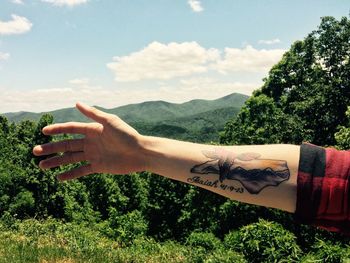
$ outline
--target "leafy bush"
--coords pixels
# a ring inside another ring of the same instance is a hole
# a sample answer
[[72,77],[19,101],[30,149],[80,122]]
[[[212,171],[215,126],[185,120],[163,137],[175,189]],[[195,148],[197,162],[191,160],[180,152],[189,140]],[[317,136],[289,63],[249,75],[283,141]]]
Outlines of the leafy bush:
[[207,251],[211,251],[214,250],[219,249],[222,245],[221,241],[212,233],[198,232],[192,232],[189,236],[186,241],[186,245],[188,245],[192,247],[198,247],[202,248]]
[[20,215],[22,218],[27,216],[32,215],[32,211],[35,205],[35,201],[32,193],[26,190],[23,191],[18,193],[14,198],[11,203],[9,207],[9,212],[14,215]]
[[313,248],[313,252],[310,253],[303,258],[302,262],[325,262],[329,263],[348,262],[350,261],[350,256],[349,251],[345,250],[340,244],[332,244],[331,242],[318,239],[314,245]]
[[[242,227],[239,232],[241,241],[240,246],[241,250],[249,262],[288,262],[300,259],[302,252],[296,242],[296,238],[293,234],[286,230],[279,224],[260,219],[259,222]],[[231,241],[235,244],[234,237],[233,235]],[[229,238],[225,241],[228,242]]]
[[183,205],[181,209],[181,215],[176,222],[181,226],[181,230],[183,233],[183,239],[189,235],[195,230],[205,232],[220,233],[221,222],[222,218],[221,218],[219,213],[221,205],[227,201],[227,198],[221,196],[209,191],[201,189],[195,186],[191,186],[187,191],[187,192],[183,199]]
[[17,228],[17,219],[7,211],[3,213],[0,219],[0,229],[3,230],[13,230]]
[[118,241],[125,245],[131,244],[135,238],[139,238],[146,235],[147,229],[148,229],[148,225],[146,221],[140,211],[136,210],[123,215],[119,216],[115,210],[111,211],[110,223],[113,230],[114,228],[114,234]]
[[235,251],[240,251],[241,249],[241,239],[240,232],[238,231],[232,231],[225,235],[224,241],[223,243],[225,248],[228,249]]
[[190,248],[190,255],[192,262],[200,263],[205,262],[205,261],[208,257],[210,255],[215,251],[221,248],[222,248],[222,244],[220,240],[212,233],[208,232],[201,232],[193,231],[187,238],[185,242],[185,245]]
[[178,223],[178,220],[181,215],[181,209],[186,205],[186,201],[185,197],[190,186],[158,175],[152,174],[149,180],[148,204],[144,215],[149,223],[149,229],[148,234],[157,238],[157,240],[163,240],[172,239],[179,240],[182,236],[184,231],[182,225]]

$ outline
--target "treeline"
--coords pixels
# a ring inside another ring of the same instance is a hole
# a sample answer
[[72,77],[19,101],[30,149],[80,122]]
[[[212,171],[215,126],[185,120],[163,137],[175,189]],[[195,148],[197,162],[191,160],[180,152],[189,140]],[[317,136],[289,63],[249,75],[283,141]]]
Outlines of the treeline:
[[[17,125],[8,123],[5,118],[1,118],[1,135],[0,198],[1,202],[0,241],[4,248],[9,247],[7,260],[14,262],[13,254],[19,257],[26,256],[27,262],[37,262],[40,255],[49,259],[56,257],[60,258],[69,256],[78,262],[111,262],[115,261],[130,262],[144,262],[151,259],[160,262],[169,262],[178,256],[174,262],[270,262],[284,260],[304,261],[328,258],[327,262],[339,262],[343,258],[350,258],[349,239],[337,234],[333,234],[310,227],[296,225],[290,214],[271,209],[238,203],[201,189],[180,183],[146,172],[127,175],[92,175],[73,181],[61,183],[55,179],[55,174],[62,172],[63,168],[41,171],[37,165],[40,159],[32,155],[31,150],[34,145],[63,138],[51,138],[42,135],[41,128],[52,122],[51,116],[43,116],[39,123],[26,121]],[[348,140],[349,128],[343,127],[343,133]],[[62,243],[59,248],[53,246],[52,242]],[[42,250],[43,243],[48,247]]]
[[346,115],[347,108],[350,104],[350,23],[348,18],[344,17],[338,21],[332,17],[323,17],[318,29],[309,34],[303,41],[296,41],[284,55],[280,62],[273,66],[264,82],[263,86],[254,92],[253,96],[249,99],[241,110],[238,117],[228,123],[224,132],[221,137],[221,143],[248,144],[273,143],[290,143],[299,144],[305,141],[324,146],[333,146],[337,144],[343,147],[349,147],[349,143],[344,145],[344,139],[342,134],[347,131],[341,130],[341,126],[347,126],[349,121]]
[[[95,231],[96,235],[118,242],[118,247],[133,247],[151,253],[141,240],[146,239],[173,255],[178,251],[184,257],[179,257],[177,262],[266,262],[297,261],[312,262],[318,260],[325,262],[339,262],[349,257],[349,239],[339,234],[334,234],[311,227],[295,224],[292,215],[275,210],[238,203],[201,189],[180,183],[146,172],[127,175],[112,175],[106,174],[92,175],[72,181],[61,183],[56,180],[55,175],[70,167],[42,171],[38,167],[39,158],[33,156],[32,149],[34,145],[62,139],[69,136],[48,137],[41,134],[41,129],[52,122],[52,116],[44,115],[39,122],[24,121],[18,124],[10,123],[5,117],[0,117],[0,213],[1,221],[0,228],[4,231],[13,231],[19,235],[30,236],[25,230],[24,225],[29,229],[33,226],[44,229],[41,233],[53,233],[65,236],[59,230],[58,224],[77,225],[86,232]],[[318,28],[303,40],[295,42],[278,64],[272,68],[262,87],[248,100],[236,117],[228,122],[220,136],[222,144],[300,143],[306,141],[325,146],[334,146],[345,149],[350,147],[350,110],[346,110],[350,103],[350,20],[345,17],[339,20],[331,17],[325,17]],[[34,220],[44,221],[43,226]],[[84,250],[84,245],[75,248]]]
[[230,214],[238,204],[229,201],[225,198],[196,187],[170,180],[157,175],[146,172],[127,175],[111,175],[107,174],[91,175],[80,179],[62,183],[56,180],[55,175],[70,167],[58,168],[50,170],[40,170],[38,164],[41,159],[32,154],[32,146],[64,138],[60,137],[53,138],[42,135],[41,129],[52,122],[52,116],[44,115],[38,123],[25,121],[18,124],[8,123],[6,118],[0,118],[1,129],[0,138],[1,147],[0,188],[0,216],[11,216],[18,219],[34,218],[39,219],[56,218],[68,222],[74,222],[95,223],[103,221],[108,221],[108,233],[114,237],[123,237],[127,241],[131,241],[135,235],[148,235],[160,240],[172,239],[177,240],[182,240],[195,230],[199,230],[212,232],[221,237],[233,227],[237,227],[247,223],[247,219],[237,213],[233,221]]

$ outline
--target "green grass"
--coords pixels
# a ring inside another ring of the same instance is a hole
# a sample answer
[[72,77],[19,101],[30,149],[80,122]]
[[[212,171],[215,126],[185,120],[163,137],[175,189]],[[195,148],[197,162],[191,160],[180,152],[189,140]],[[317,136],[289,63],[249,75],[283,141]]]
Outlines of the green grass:
[[85,262],[143,262],[170,262],[221,262],[227,255],[239,259],[234,262],[245,262],[242,255],[231,251],[227,254],[221,250],[210,251],[206,251],[200,248],[185,246],[173,241],[169,241],[160,243],[150,238],[142,238],[135,240],[129,247],[124,245],[103,235],[98,229],[98,225],[93,227],[61,222],[57,220],[50,219],[46,221],[42,222],[30,219],[31,220],[18,221],[11,225],[6,225],[0,222],[0,263],[5,262],[17,263],[22,262],[30,263],[35,262],[45,263],[52,262],[68,263]]
[[138,245],[133,245],[129,247],[123,248],[116,241],[108,240],[102,238],[93,244],[89,241],[85,244],[79,242],[80,237],[76,236],[76,240],[67,238],[63,236],[57,235],[57,236],[46,234],[39,237],[26,236],[18,233],[9,232],[5,232],[0,235],[0,262],[91,262],[185,262],[185,253],[181,253],[178,245],[160,245],[156,244]]
[[[219,263],[274,262],[301,262],[305,263],[318,262],[350,262],[350,245],[318,240],[312,247],[312,251],[305,253],[300,250],[293,260],[288,259],[289,252],[295,241],[290,233],[275,223],[268,222],[263,220],[251,225],[245,226],[235,232],[229,232],[223,241],[217,238],[212,233],[193,232],[182,244],[171,240],[163,242],[158,242],[149,237],[138,238],[127,244],[119,242],[115,239],[108,237],[105,230],[106,224],[81,225],[74,223],[67,223],[54,219],[42,221],[31,219],[21,221],[16,219],[12,221],[0,221],[0,263],[6,262],[15,263],[49,263],[53,262],[66,263],[132,262],[137,263],[175,263],[179,262],[192,263]],[[270,229],[281,233],[273,233],[262,231],[267,227],[273,227]],[[270,248],[271,242],[281,242],[281,244],[274,244]],[[246,240],[246,235],[254,236]]]

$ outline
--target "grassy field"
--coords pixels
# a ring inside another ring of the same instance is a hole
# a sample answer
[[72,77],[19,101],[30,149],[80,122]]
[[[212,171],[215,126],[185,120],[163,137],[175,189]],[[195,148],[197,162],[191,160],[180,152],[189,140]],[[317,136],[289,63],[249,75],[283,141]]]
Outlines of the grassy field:
[[230,251],[226,252],[222,249],[209,251],[202,248],[196,249],[171,241],[159,243],[149,238],[135,240],[129,245],[122,244],[106,237],[97,230],[91,227],[72,224],[64,224],[54,220],[49,220],[44,222],[40,222],[35,220],[26,220],[10,226],[0,225],[1,232],[0,237],[0,262],[8,262],[15,263],[24,262],[28,263],[35,262],[45,263],[54,262],[64,263],[91,262],[202,262],[241,262],[246,262],[241,254]]
[[[251,229],[259,226],[265,228],[275,224],[264,221],[242,228],[240,232],[235,232],[231,235],[226,236],[225,241],[214,238],[202,233],[192,236],[192,240],[179,243],[174,241],[158,242],[151,238],[139,238],[127,244],[108,238],[103,231],[104,226],[98,224],[93,226],[65,223],[52,219],[41,221],[31,219],[22,221],[8,222],[0,222],[0,262],[22,263],[48,263],[55,262],[59,263],[102,262],[111,262],[158,263],[167,262],[219,263],[268,262],[301,262],[305,263],[322,262],[349,262],[350,251],[348,246],[343,247],[336,245],[327,244],[321,241],[318,248],[305,254],[297,249],[293,261],[290,257],[292,253],[291,247],[282,251],[277,245],[274,250],[268,249],[263,249],[264,244],[257,244],[267,240],[244,243],[245,249],[238,252],[231,248],[242,246],[235,241],[236,234],[244,235],[257,234],[256,229]],[[276,261],[271,255],[281,252],[285,254]],[[272,239],[276,241],[286,238],[282,236]],[[257,255],[261,259],[253,257],[253,254]],[[256,246],[260,247],[258,252]]]

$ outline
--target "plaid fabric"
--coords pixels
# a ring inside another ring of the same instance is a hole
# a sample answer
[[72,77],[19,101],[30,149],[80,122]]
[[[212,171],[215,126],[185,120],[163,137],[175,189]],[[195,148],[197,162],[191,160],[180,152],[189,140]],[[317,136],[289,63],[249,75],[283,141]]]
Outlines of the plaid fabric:
[[350,196],[349,192],[350,162],[350,151],[340,151],[330,148],[324,148],[309,144],[301,144],[299,168],[297,183],[297,202],[295,216],[296,220],[301,223],[314,225],[326,229],[330,231],[341,232],[348,235],[350,234]]

